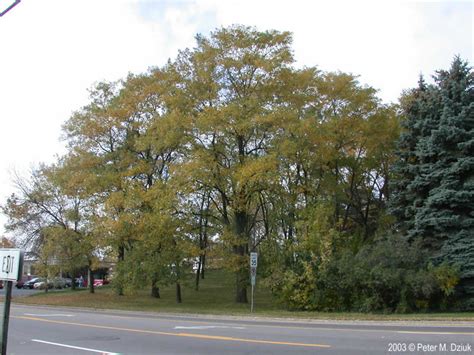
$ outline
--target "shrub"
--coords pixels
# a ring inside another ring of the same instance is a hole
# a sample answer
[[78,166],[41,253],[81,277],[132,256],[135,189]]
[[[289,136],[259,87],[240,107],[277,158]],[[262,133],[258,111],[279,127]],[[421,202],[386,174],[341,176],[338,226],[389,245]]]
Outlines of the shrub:
[[325,263],[324,268],[315,259],[311,262],[301,260],[296,268],[283,272],[283,279],[273,290],[282,302],[290,309],[331,311],[388,312],[397,312],[426,311],[430,309],[445,309],[450,303],[455,287],[459,280],[457,268],[443,264],[435,267],[427,262],[428,258],[421,251],[417,243],[408,243],[403,237],[391,235],[365,246],[355,253],[347,249],[334,254],[330,261]]

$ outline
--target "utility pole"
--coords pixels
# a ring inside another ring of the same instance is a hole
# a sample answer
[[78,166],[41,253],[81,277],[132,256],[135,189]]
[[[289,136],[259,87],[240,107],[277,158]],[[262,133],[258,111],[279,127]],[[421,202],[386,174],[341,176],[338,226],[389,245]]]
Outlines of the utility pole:
[[1,17],[11,10],[11,9],[17,5],[22,1],[20,0],[16,0],[12,3],[5,9],[4,10],[0,9],[0,17]]

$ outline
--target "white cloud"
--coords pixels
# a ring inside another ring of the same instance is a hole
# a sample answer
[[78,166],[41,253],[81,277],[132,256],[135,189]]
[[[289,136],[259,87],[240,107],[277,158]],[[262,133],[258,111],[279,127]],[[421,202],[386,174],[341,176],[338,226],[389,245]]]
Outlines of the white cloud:
[[[194,31],[193,26],[172,12],[163,23],[152,23],[144,21],[138,14],[136,1],[101,0],[69,1],[54,0],[36,1],[24,0],[0,20],[1,47],[0,68],[0,118],[1,122],[0,139],[0,204],[13,192],[9,170],[27,171],[32,164],[52,161],[55,155],[65,151],[63,145],[59,140],[62,125],[72,112],[87,103],[87,89],[95,82],[103,80],[116,80],[125,76],[130,72],[143,72],[150,66],[164,64],[167,59],[175,56],[176,50],[191,43],[193,35],[183,36],[183,32]],[[4,218],[0,217],[0,225],[4,224]]]
[[294,50],[298,65],[316,66],[323,70],[338,70],[360,75],[360,80],[380,90],[380,96],[386,101],[396,101],[403,89],[415,86],[420,72],[430,76],[435,70],[449,66],[455,54],[460,54],[463,58],[473,62],[473,43],[472,30],[473,6],[471,2],[383,1],[343,1],[265,0],[261,1],[249,0],[230,1],[204,0],[202,5],[215,8],[219,24],[228,25],[234,23],[240,23],[257,26],[262,29],[290,30],[294,35]]

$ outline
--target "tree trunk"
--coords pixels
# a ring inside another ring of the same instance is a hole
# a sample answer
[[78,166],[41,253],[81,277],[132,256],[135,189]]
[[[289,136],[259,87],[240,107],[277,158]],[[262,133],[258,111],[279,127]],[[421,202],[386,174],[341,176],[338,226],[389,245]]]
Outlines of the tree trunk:
[[207,231],[209,220],[208,215],[210,203],[210,193],[206,193],[203,197],[200,209],[200,222],[199,220],[200,227],[199,242],[200,246],[200,250],[199,263],[196,278],[196,290],[200,289],[199,288],[199,278],[204,279],[205,256],[208,243]]
[[200,274],[202,263],[202,255],[199,256],[198,266],[196,271],[195,286],[195,290],[198,291],[199,289]]
[[[337,224],[339,220],[340,212],[340,207],[339,202],[338,191],[336,190],[334,194],[334,201],[335,205],[334,214],[334,223]],[[336,186],[339,186],[338,182],[339,178],[339,166],[337,161],[336,159],[335,170],[335,180]]]
[[[118,282],[116,286],[116,291],[117,295],[122,296],[124,295],[122,275],[118,275]],[[118,267],[124,260],[125,252],[125,248],[123,244],[119,246],[118,251]]]
[[248,276],[246,272],[245,272],[241,270],[237,272],[236,277],[236,297],[235,299],[237,303],[248,303],[247,292],[247,285],[248,279],[247,281]]
[[178,303],[182,303],[181,287],[179,282],[177,282],[176,285],[176,302]]
[[75,291],[76,289],[76,283],[75,281],[76,277],[76,273],[77,272],[73,271],[71,277],[72,275],[71,280],[72,278],[71,285],[71,290]]
[[[247,231],[248,223],[248,216],[246,212],[235,212],[235,230],[237,235],[237,239],[239,244],[234,245],[233,251],[241,260],[245,260],[245,256],[247,255],[248,243]],[[248,267],[247,263],[243,263],[240,267],[236,274],[236,295],[235,299],[237,303],[248,303],[247,293],[248,275]]]
[[94,276],[92,271],[90,267],[88,267],[88,286],[90,294],[95,292],[94,285]]
[[205,279],[205,269],[206,259],[206,255],[204,254],[203,256],[202,254],[201,270],[201,279]]
[[151,297],[156,298],[161,298],[160,296],[160,292],[159,287],[155,286],[157,285],[152,285],[151,292]]
[[156,298],[161,298],[159,288],[157,284],[158,281],[156,277],[153,277],[152,280],[151,293],[151,297]]

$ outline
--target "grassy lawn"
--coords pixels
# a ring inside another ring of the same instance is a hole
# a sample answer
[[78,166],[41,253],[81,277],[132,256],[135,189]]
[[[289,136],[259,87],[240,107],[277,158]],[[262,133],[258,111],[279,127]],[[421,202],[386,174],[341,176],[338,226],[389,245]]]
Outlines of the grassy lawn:
[[[102,309],[136,310],[140,311],[229,315],[250,315],[250,304],[238,304],[234,302],[234,276],[223,271],[206,272],[206,279],[201,281],[200,290],[195,292],[192,280],[182,286],[183,303],[177,304],[175,300],[175,290],[174,286],[165,287],[160,290],[161,299],[151,298],[149,289],[141,290],[122,296],[115,295],[114,290],[108,286],[97,288],[95,293],[91,294],[85,289],[73,291],[54,291],[46,293],[38,293],[27,297],[15,298],[12,302],[33,305],[49,305],[82,307]],[[285,310],[274,301],[268,289],[258,285],[258,280],[255,292],[254,311],[252,315],[259,316],[311,319],[367,320],[455,320],[474,321],[474,312],[464,313],[430,313],[401,315],[397,314],[376,314],[321,312],[294,312]]]

